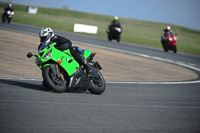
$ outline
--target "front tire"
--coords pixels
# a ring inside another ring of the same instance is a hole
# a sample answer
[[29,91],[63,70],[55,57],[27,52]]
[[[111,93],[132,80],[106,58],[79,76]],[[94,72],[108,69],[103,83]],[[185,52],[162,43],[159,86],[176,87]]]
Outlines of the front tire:
[[[66,80],[58,77],[57,75],[54,76],[52,71],[50,67],[51,66],[47,66],[42,69],[42,74],[45,84],[46,82],[47,87],[48,87],[55,92],[60,93],[64,92],[66,89]],[[59,73],[63,74],[62,72]]]
[[166,52],[168,52],[168,44],[163,42],[162,41],[163,50]]
[[108,40],[111,41],[112,41],[112,38],[109,32],[108,36]]
[[120,35],[117,39],[118,44],[120,41]]
[[173,47],[173,52],[176,53],[177,53],[177,48],[175,44]]
[[96,70],[99,75],[99,77],[98,78],[94,78],[94,79],[90,81],[92,86],[93,87],[89,88],[89,90],[92,94],[101,95],[105,90],[106,86],[104,78],[102,74],[97,70]]
[[9,25],[11,22],[11,18],[9,17],[7,20]]

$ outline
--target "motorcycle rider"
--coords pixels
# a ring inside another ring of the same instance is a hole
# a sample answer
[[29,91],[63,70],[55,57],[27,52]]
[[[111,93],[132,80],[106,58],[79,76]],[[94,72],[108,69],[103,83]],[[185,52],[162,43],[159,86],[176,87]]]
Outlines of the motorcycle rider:
[[114,16],[114,18],[109,26],[109,30],[112,31],[113,31],[115,27],[118,27],[122,29],[120,24],[119,19],[117,16]]
[[[14,14],[14,8],[13,10],[12,4],[8,4],[8,5],[5,9],[4,7],[4,11],[2,17],[6,16],[7,11],[13,12]],[[3,22],[5,22],[4,18],[2,18],[3,20]]]
[[173,36],[174,33],[172,31],[170,26],[167,26],[163,29],[161,37],[161,42],[163,45],[168,42],[167,41],[167,40],[165,36],[168,35]]
[[4,7],[4,12],[5,12],[9,11],[7,10],[14,11],[13,6],[12,8],[12,4],[8,4],[8,5],[5,9]]
[[12,6],[12,4],[7,4],[9,5],[5,8],[4,9],[3,15],[6,15],[4,14],[8,12],[6,11],[11,11],[12,12],[13,11],[14,13],[14,10]]
[[81,48],[76,46],[72,46],[72,42],[70,40],[58,35],[54,35],[54,34],[53,30],[49,27],[48,28],[44,28],[39,32],[40,42],[41,42],[38,47],[38,52],[40,48],[43,44],[47,45],[51,42],[56,42],[55,48],[61,51],[63,51],[69,49],[70,49],[70,51],[72,55],[75,59],[80,65],[83,65],[86,70],[86,73],[91,76],[93,71],[92,72],[91,67],[89,64],[88,65],[86,60],[83,56]]

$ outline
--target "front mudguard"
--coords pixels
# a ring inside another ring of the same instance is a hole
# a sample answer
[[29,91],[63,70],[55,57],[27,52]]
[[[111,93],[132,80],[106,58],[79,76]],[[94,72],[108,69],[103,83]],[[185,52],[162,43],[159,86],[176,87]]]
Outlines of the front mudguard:
[[46,66],[45,64],[41,70],[44,70],[42,69],[48,66],[50,67],[51,71],[52,71],[54,76],[59,72],[57,67],[59,67],[55,65],[57,64],[46,64]]
[[41,71],[42,69],[43,68],[47,66],[50,66],[52,64],[46,64],[40,67]]

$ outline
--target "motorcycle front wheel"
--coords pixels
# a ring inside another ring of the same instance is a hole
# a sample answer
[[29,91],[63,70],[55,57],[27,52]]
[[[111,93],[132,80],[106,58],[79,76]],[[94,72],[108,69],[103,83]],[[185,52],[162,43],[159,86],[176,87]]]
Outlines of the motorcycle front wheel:
[[7,20],[10,25],[11,19],[11,18],[10,16]]
[[168,52],[168,44],[163,42],[162,44],[163,48],[164,51],[167,52]]
[[120,35],[117,39],[117,42],[120,42]]
[[42,75],[45,82],[48,87],[55,92],[60,93],[64,92],[66,89],[66,85],[67,81],[65,80],[63,74],[64,74],[61,70],[59,74],[54,75],[52,69],[51,71],[51,67],[49,66],[47,66],[43,68],[42,71]]
[[177,53],[177,48],[175,44],[173,47],[173,52],[176,53]]
[[112,41],[112,38],[110,34],[108,34],[108,40],[111,41]]

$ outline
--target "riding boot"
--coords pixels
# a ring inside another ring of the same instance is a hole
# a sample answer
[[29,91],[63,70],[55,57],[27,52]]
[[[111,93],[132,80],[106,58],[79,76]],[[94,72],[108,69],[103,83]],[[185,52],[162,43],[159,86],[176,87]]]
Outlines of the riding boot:
[[86,60],[83,56],[82,54],[78,53],[78,58],[79,56],[78,63],[82,65],[83,65],[83,66],[86,70],[86,72],[89,78],[90,77],[99,77],[99,74],[95,71],[93,69]]
[[96,77],[97,75],[98,74],[94,73],[93,69],[88,63],[82,53],[82,50],[78,47],[71,47],[70,50],[72,54],[75,58],[75,59],[80,65],[84,65],[83,66],[86,70],[87,75],[89,76]]
[[91,69],[89,68],[91,68],[87,62],[85,58],[84,58],[82,53],[77,53],[76,55],[76,59],[79,64],[82,65],[84,65],[82,66],[86,69],[86,73],[88,73],[88,75]]

